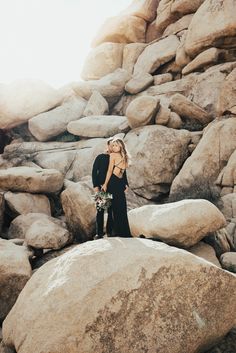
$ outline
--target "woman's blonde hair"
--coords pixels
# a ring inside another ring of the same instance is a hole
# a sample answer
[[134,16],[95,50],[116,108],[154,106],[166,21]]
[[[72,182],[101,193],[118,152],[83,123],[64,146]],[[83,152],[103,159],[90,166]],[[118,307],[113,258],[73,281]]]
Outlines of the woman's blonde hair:
[[131,163],[131,158],[129,152],[128,152],[124,142],[122,139],[118,138],[114,138],[112,141],[112,143],[116,143],[120,146],[121,150],[120,151],[121,155],[125,162],[127,166],[128,167]]

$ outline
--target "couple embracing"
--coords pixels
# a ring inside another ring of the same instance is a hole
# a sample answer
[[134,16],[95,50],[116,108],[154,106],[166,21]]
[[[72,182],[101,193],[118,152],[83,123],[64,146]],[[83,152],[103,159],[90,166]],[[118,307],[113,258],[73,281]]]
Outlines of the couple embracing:
[[[126,170],[129,164],[129,157],[123,140],[118,138],[111,138],[107,140],[107,149],[106,153],[99,154],[95,159],[92,170],[92,178],[94,190],[96,192],[102,191],[112,193],[112,200],[111,205],[108,209],[108,217],[106,227],[106,232],[108,236],[131,237],[127,213],[127,208],[125,192],[128,188],[128,184]],[[94,239],[102,238],[104,234],[103,227],[104,229],[104,209],[97,210],[96,223],[97,234]]]

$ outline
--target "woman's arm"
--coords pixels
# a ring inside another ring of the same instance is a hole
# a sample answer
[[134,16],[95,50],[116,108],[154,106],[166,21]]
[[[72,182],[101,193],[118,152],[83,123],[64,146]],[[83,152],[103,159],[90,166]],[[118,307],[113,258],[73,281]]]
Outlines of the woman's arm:
[[103,185],[102,184],[102,188],[106,193],[108,183],[112,174],[113,170],[113,169],[115,162],[114,154],[112,153],[111,152],[110,157],[109,164],[107,172],[105,181]]

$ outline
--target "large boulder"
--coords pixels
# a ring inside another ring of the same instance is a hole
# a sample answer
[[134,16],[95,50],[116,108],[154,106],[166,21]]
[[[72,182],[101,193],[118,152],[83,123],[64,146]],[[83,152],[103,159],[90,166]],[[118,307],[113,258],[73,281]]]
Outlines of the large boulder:
[[92,42],[92,46],[95,47],[102,43],[106,42],[121,43],[145,42],[146,21],[139,17],[129,15],[119,16],[112,17],[107,19],[101,27]]
[[26,214],[30,212],[40,213],[44,213],[50,216],[51,214],[50,202],[46,195],[25,193],[21,193],[19,192],[13,193],[9,191],[4,194],[4,198],[6,202],[6,203],[12,212],[17,215],[22,214]]
[[201,124],[205,125],[209,123],[212,119],[212,116],[199,106],[195,103],[188,99],[183,95],[182,95],[178,93],[171,98],[170,108],[182,117],[191,119],[195,119],[199,121]]
[[231,0],[205,0],[203,3],[194,15],[189,27],[185,43],[185,50],[189,56],[194,57],[198,54],[211,46],[230,47],[230,46],[234,47],[236,42],[236,32],[235,9],[235,2]]
[[171,73],[164,73],[166,74],[162,74],[154,75],[154,85],[160,85],[164,83],[172,81],[173,77]]
[[125,87],[126,92],[133,94],[139,93],[140,92],[144,90],[152,84],[154,79],[153,76],[147,73],[141,75],[135,76],[129,81],[127,83]]
[[29,255],[26,248],[22,246],[18,246],[8,241],[9,240],[0,239],[0,301],[0,322],[2,322],[9,312],[14,304],[19,294],[29,279],[31,275],[31,267],[28,259]]
[[187,32],[187,30],[183,30],[181,33],[180,40],[180,44],[178,47],[176,52],[175,63],[180,69],[187,65],[191,60],[191,58],[186,54],[184,46],[186,38]]
[[83,114],[84,116],[99,115],[103,115],[107,113],[108,113],[109,109],[108,104],[106,100],[98,91],[94,91],[89,99]]
[[160,0],[133,0],[131,4],[124,10],[119,14],[127,14],[136,16],[144,19],[145,21],[150,22],[154,20],[156,16],[156,11]]
[[205,0],[190,0],[192,1],[186,0],[161,0],[157,9],[156,26],[157,36],[155,37],[161,37],[161,36],[166,28],[171,24],[175,22],[184,15],[194,13],[202,3]]
[[160,33],[159,33],[157,28],[156,27],[156,20],[152,21],[152,22],[147,24],[146,36],[146,40],[145,38],[146,43],[149,43],[159,38],[160,37]]
[[1,129],[8,129],[21,124],[38,114],[49,110],[57,106],[61,103],[63,97],[58,91],[40,80],[18,80],[6,85],[0,85],[0,117],[1,115],[0,126]]
[[155,118],[155,123],[159,125],[163,125],[166,126],[169,122],[173,113],[169,108],[164,106],[160,105],[160,107],[157,114]]
[[67,124],[71,121],[79,119],[82,115],[86,105],[86,100],[79,97],[78,98],[74,98],[66,102],[60,106],[48,112],[37,115],[30,119],[28,124],[29,130],[35,138],[39,141],[47,141],[60,134],[66,131]]
[[195,255],[200,257],[208,261],[221,268],[221,265],[216,255],[214,248],[210,245],[204,242],[205,241],[200,241],[200,242],[188,249],[188,251]]
[[77,121],[73,121],[68,124],[67,129],[71,134],[77,135],[81,137],[109,137],[119,133],[126,132],[129,130],[128,122],[126,116],[118,116],[110,115],[108,116],[102,115],[100,116],[93,116],[85,117]]
[[169,25],[165,30],[163,34],[164,38],[166,36],[172,35],[170,34],[175,34],[182,31],[186,30],[191,22],[193,15],[194,14],[189,14],[182,17],[177,21]]
[[138,58],[146,46],[146,44],[142,43],[130,43],[125,46],[123,52],[123,63],[122,68],[126,70],[130,75],[131,73],[132,75],[134,66]]
[[231,189],[233,193],[235,186],[236,188],[236,149],[231,155],[229,159],[227,164],[220,174],[217,180],[217,184],[221,185],[221,187],[229,189]]
[[232,193],[230,194],[224,195],[220,200],[219,208],[224,215],[227,220],[230,221],[232,218],[236,220],[236,193]]
[[229,271],[236,273],[236,253],[234,252],[227,252],[222,255],[221,256],[220,260],[223,268]]
[[234,69],[226,78],[223,83],[220,91],[218,105],[217,109],[219,115],[223,115],[225,113],[230,113],[236,114],[236,69]]
[[132,101],[129,105],[126,111],[126,115],[128,120],[129,125],[132,129],[149,124],[155,116],[158,110],[160,101],[154,97],[148,96],[141,96]]
[[82,182],[72,183],[61,193],[61,201],[62,205],[65,215],[69,230],[73,233],[77,240],[81,241],[85,241],[91,239],[95,234],[96,214],[96,210],[94,201],[92,197],[93,190],[90,185],[86,182],[80,181]]
[[207,49],[199,54],[183,68],[182,73],[183,74],[185,75],[190,73],[191,72],[196,71],[200,71],[204,68],[208,68],[208,67],[212,66],[218,62],[223,59],[226,51],[224,50],[213,47]]
[[[193,74],[188,75],[185,77],[193,78],[191,89],[188,96],[193,97],[193,102],[197,104],[204,109],[209,113],[214,116],[219,116],[219,97],[222,91],[222,85],[225,81],[225,80],[228,75],[236,66],[236,61],[231,63],[226,63],[213,66],[208,69],[204,73],[195,75]],[[233,96],[232,90],[230,94],[232,98]]]
[[8,239],[13,239],[17,238],[20,239],[24,239],[28,229],[29,229],[34,222],[39,221],[45,221],[45,223],[52,222],[56,225],[57,225],[66,229],[66,223],[61,220],[47,215],[43,213],[26,213],[28,214],[24,214],[20,215],[13,220],[10,225],[8,232]]
[[134,129],[126,135],[125,140],[128,149],[132,157],[132,163],[128,170],[128,178],[130,186],[137,194],[149,199],[155,199],[159,196],[168,192],[171,184],[183,163],[188,156],[187,146],[191,139],[189,131],[181,130],[180,131],[157,125],[151,125]]
[[175,112],[171,112],[170,115],[170,117],[166,126],[174,129],[180,129],[182,127],[183,123],[180,116],[176,113]]
[[228,241],[229,243],[230,241],[230,251],[236,251],[236,218],[233,218],[228,224],[226,228],[227,235]]
[[171,10],[173,13],[177,13],[181,15],[190,14],[196,12],[197,10],[205,0],[192,0],[191,2],[188,0],[170,0],[171,4]]
[[205,198],[213,200],[217,197],[217,191],[215,186],[215,182],[219,173],[227,162],[230,156],[236,147],[236,127],[235,118],[232,117],[221,121],[215,121],[208,125],[199,143],[191,155],[186,161],[178,174],[172,184],[170,192],[170,200],[173,201],[179,200],[185,198]]
[[43,219],[39,219],[32,223],[27,230],[25,236],[25,243],[30,246],[37,249],[53,249],[57,250],[63,248],[71,239],[70,235],[67,229],[57,224],[49,218],[45,218]]
[[105,76],[98,80],[94,80],[83,82],[85,81],[78,82],[74,82],[70,84],[70,88],[72,88],[77,95],[82,97],[86,99],[89,99],[94,91],[98,91],[108,102],[112,106],[117,102],[124,91],[125,85],[131,78],[131,74],[124,69],[117,69],[112,73]]
[[73,161],[75,160],[76,156],[76,150],[72,148],[72,149],[67,151],[65,147],[65,150],[61,150],[53,149],[51,150],[38,152],[34,157],[34,162],[42,168],[47,169],[53,168],[53,169],[57,170],[61,173],[68,179],[71,177],[71,171],[73,168]]
[[145,239],[118,239],[98,240],[80,245],[56,259],[49,261],[34,274],[20,295],[15,305],[3,323],[3,339],[5,344],[15,348],[18,353],[75,353],[79,351],[85,353],[100,353],[123,352],[138,353],[142,352],[175,353],[183,353],[183,346],[186,353],[193,353],[203,351],[209,348],[232,328],[235,322],[236,302],[236,281],[233,275],[185,251]]
[[116,43],[102,43],[91,51],[90,52],[85,60],[85,63],[82,70],[81,77],[85,80],[96,80],[114,71],[118,68],[122,67],[123,52],[124,44]]
[[162,35],[165,29],[172,23],[177,21],[181,16],[182,15],[174,13],[171,11],[171,7],[173,4],[173,0],[161,0],[157,9],[157,16],[155,22],[156,35],[155,37],[159,39]]
[[54,169],[46,169],[27,167],[22,166],[18,167],[15,167],[4,170],[0,170],[0,184],[2,189],[7,190],[16,191],[20,191],[34,193],[53,193],[58,191],[62,188],[64,179],[61,173]]
[[139,75],[147,73],[152,73],[156,71],[159,67],[169,61],[175,57],[176,51],[179,44],[179,41],[176,35],[171,35],[161,40],[146,47],[139,57],[134,67],[134,75]]
[[135,236],[143,235],[149,238],[155,238],[170,244],[182,247],[189,247],[194,245],[200,241],[208,233],[213,232],[225,226],[226,225],[226,221],[222,213],[212,204],[206,200],[183,200],[178,202],[161,205],[146,205],[136,209],[131,210],[129,213],[129,221],[132,235]]

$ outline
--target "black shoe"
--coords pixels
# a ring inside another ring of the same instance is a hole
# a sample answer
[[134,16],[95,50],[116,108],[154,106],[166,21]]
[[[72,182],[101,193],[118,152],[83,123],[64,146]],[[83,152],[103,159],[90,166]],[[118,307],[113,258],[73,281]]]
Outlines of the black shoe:
[[103,235],[97,235],[99,234],[95,235],[93,239],[95,240],[103,238]]

